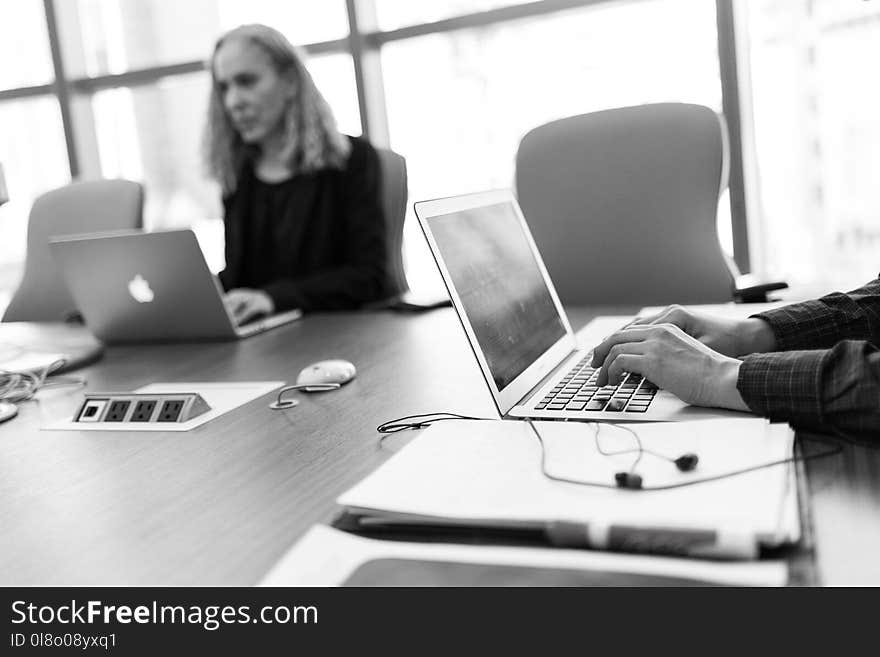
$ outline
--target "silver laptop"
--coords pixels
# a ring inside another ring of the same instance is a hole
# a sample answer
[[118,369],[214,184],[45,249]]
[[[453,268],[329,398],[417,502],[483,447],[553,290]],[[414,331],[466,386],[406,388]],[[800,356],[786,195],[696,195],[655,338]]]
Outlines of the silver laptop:
[[194,233],[190,229],[160,232],[133,232],[69,236],[50,240],[50,249],[90,330],[105,343],[238,339],[251,336],[298,319],[302,315],[299,310],[277,314],[237,326],[223,302],[218,282],[208,268]]
[[637,375],[629,374],[618,386],[597,387],[596,373],[590,365],[592,343],[579,346],[519,207],[510,190],[489,192],[415,203],[415,211],[472,348],[501,416],[517,418],[623,421],[665,421],[743,415],[736,412],[692,406]]

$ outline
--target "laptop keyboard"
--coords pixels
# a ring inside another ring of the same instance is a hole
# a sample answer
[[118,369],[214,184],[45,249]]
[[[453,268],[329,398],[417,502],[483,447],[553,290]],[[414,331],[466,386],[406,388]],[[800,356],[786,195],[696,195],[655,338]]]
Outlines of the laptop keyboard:
[[627,374],[618,385],[599,387],[595,384],[599,371],[588,365],[591,357],[587,356],[575,365],[535,407],[536,410],[559,411],[582,411],[625,412],[643,413],[647,411],[657,392],[657,386],[637,374]]

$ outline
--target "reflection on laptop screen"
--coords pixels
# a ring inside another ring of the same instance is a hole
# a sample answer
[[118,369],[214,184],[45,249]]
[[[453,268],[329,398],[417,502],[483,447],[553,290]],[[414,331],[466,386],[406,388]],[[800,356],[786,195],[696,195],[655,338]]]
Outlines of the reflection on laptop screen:
[[515,211],[511,203],[499,203],[430,218],[431,230],[468,320],[472,327],[499,391],[505,387],[539,357],[565,335],[565,329]]

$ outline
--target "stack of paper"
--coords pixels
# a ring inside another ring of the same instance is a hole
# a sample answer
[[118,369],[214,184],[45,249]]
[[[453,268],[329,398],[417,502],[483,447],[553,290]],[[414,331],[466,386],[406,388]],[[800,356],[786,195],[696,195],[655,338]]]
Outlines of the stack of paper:
[[553,586],[687,585],[696,584],[752,586],[784,586],[789,576],[784,562],[753,561],[725,562],[546,548],[460,545],[376,540],[357,536],[326,527],[318,526],[312,528],[267,574],[259,584],[263,586]]
[[[637,491],[599,488],[553,481],[547,475],[614,485],[614,473],[629,469],[636,454],[609,456],[599,453],[633,448],[634,438],[618,426],[601,425],[598,437],[594,433],[598,425],[583,423],[535,422],[546,449],[543,473],[541,444],[527,423],[508,421],[463,421],[440,423],[428,429],[383,466],[337,500],[350,512],[384,523],[398,522],[516,528],[545,528],[556,522],[592,528],[621,527],[704,531],[750,539],[753,547],[794,542],[800,535],[792,464],[767,467],[733,477],[665,491]],[[788,426],[751,418],[745,419],[632,425],[646,448],[673,458],[688,451],[699,455],[699,467],[693,472],[679,472],[673,463],[645,454],[637,467],[646,488],[696,480],[790,458],[793,450],[793,433]]]

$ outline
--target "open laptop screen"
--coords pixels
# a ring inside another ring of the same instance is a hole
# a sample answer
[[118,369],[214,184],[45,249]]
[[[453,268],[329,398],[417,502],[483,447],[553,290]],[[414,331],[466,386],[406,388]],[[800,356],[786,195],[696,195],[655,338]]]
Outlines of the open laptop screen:
[[505,387],[567,333],[513,206],[510,202],[493,204],[429,218],[431,230],[455,288],[499,391]]

